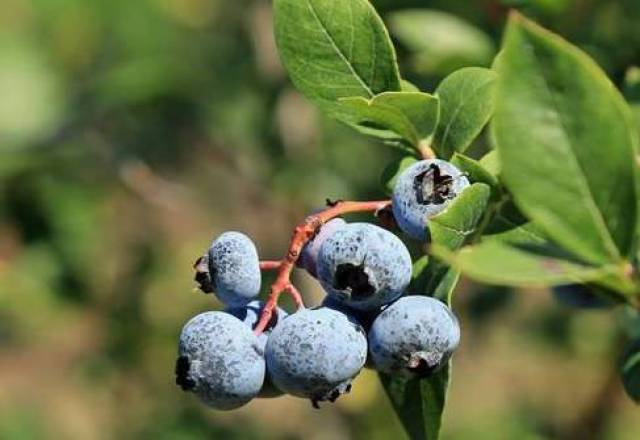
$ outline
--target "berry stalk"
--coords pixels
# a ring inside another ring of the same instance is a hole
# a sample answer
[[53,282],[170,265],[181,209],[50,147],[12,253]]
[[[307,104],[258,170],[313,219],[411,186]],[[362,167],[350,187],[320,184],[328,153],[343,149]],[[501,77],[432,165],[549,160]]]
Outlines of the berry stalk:
[[390,206],[391,200],[361,202],[355,201],[340,201],[333,203],[326,209],[305,218],[303,222],[295,228],[285,257],[280,262],[266,261],[261,263],[261,269],[266,270],[278,269],[277,278],[271,286],[268,299],[262,311],[260,319],[254,331],[255,335],[260,335],[264,330],[271,319],[277,304],[280,294],[285,291],[291,295],[296,304],[300,308],[304,307],[301,296],[290,280],[291,273],[306,243],[313,239],[322,225],[334,218],[344,214],[359,212],[377,212]]
[[281,261],[279,260],[262,260],[264,261],[260,261],[259,266],[260,270],[263,271],[273,270],[277,270],[279,269],[281,265]]

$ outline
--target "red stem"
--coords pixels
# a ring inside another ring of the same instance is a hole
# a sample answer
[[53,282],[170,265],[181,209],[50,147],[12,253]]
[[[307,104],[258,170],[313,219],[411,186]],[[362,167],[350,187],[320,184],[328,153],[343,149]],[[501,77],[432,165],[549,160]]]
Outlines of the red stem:
[[[304,306],[300,294],[290,281],[290,276],[293,269],[305,244],[315,236],[320,227],[328,221],[343,214],[358,212],[376,212],[389,206],[391,202],[389,200],[379,201],[362,202],[350,201],[341,201],[322,211],[306,217],[294,230],[287,253],[283,259],[279,262],[277,278],[271,286],[268,299],[262,311],[260,319],[254,330],[255,335],[260,335],[264,330],[271,319],[281,293],[285,291],[291,295],[299,308]],[[261,268],[263,263],[271,269],[275,269],[273,262],[263,262]]]
[[282,264],[280,260],[263,260],[265,261],[260,261],[259,266],[261,271],[276,270],[278,270]]

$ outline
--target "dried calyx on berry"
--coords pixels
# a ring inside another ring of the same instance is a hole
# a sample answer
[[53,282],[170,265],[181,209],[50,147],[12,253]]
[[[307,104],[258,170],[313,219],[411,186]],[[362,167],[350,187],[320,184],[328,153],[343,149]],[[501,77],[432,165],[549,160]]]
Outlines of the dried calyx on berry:
[[324,242],[319,252],[317,265],[318,279],[329,296],[355,309],[362,310],[373,310],[391,302],[399,297],[410,282],[412,266],[410,254],[404,244],[395,235],[384,229],[368,223],[353,223],[345,226],[336,232]]

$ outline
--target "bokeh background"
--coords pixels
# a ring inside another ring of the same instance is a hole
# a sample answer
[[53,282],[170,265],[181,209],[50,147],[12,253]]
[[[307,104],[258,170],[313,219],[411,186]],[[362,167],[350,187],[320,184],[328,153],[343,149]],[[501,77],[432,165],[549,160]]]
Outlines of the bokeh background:
[[[195,313],[220,307],[213,298],[194,291],[191,264],[217,233],[233,228],[253,236],[263,258],[278,258],[284,252],[293,225],[327,198],[370,199],[382,197],[379,174],[395,153],[322,116],[293,89],[278,60],[272,36],[271,2],[264,0],[3,0],[0,15],[0,439],[402,439],[402,431],[373,372],[365,371],[356,381],[353,393],[318,411],[302,399],[256,400],[240,410],[227,413],[210,411],[175,386],[173,373],[177,336],[182,325]],[[463,324],[463,343],[457,354],[444,427],[445,439],[640,439],[640,412],[623,394],[615,371],[622,312],[571,311],[556,304],[546,290],[517,291],[462,283],[453,302]],[[430,30],[394,28],[403,74],[429,92],[452,69],[466,65],[488,65],[497,48],[507,9],[515,6],[589,51],[620,86],[628,66],[640,63],[640,6],[636,0],[603,1],[593,0],[376,0],[374,5],[391,25],[403,19],[390,13],[412,7],[450,12],[463,21],[437,15]],[[323,293],[310,277],[299,273],[295,279],[311,305],[320,302]],[[480,141],[474,151],[478,154],[485,146]]]

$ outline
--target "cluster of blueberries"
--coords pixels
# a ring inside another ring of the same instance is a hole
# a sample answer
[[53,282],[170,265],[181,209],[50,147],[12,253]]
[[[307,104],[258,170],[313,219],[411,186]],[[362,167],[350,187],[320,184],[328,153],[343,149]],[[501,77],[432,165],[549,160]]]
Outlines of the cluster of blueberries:
[[[179,342],[179,355],[176,365],[176,382],[184,390],[193,392],[212,408],[227,410],[242,406],[255,397],[271,397],[284,393],[310,399],[315,407],[319,401],[333,401],[350,390],[352,381],[366,365],[384,373],[412,378],[427,376],[445,364],[459,344],[460,331],[457,319],[446,305],[422,292],[418,295],[405,294],[412,276],[412,261],[406,246],[397,236],[385,229],[368,223],[348,223],[340,218],[334,218],[323,225],[313,239],[306,244],[297,263],[319,281],[327,295],[319,307],[298,310],[290,315],[278,307],[264,333],[255,336],[253,330],[260,318],[263,303],[255,299],[260,292],[261,274],[257,250],[250,238],[238,232],[226,232],[217,237],[197,264],[196,279],[204,293],[213,292],[227,308],[223,311],[210,311],[195,316],[183,328]],[[392,210],[398,226],[410,237],[425,242],[428,219],[442,211],[469,183],[464,174],[448,162],[435,159],[417,162],[401,173],[394,188]]]

